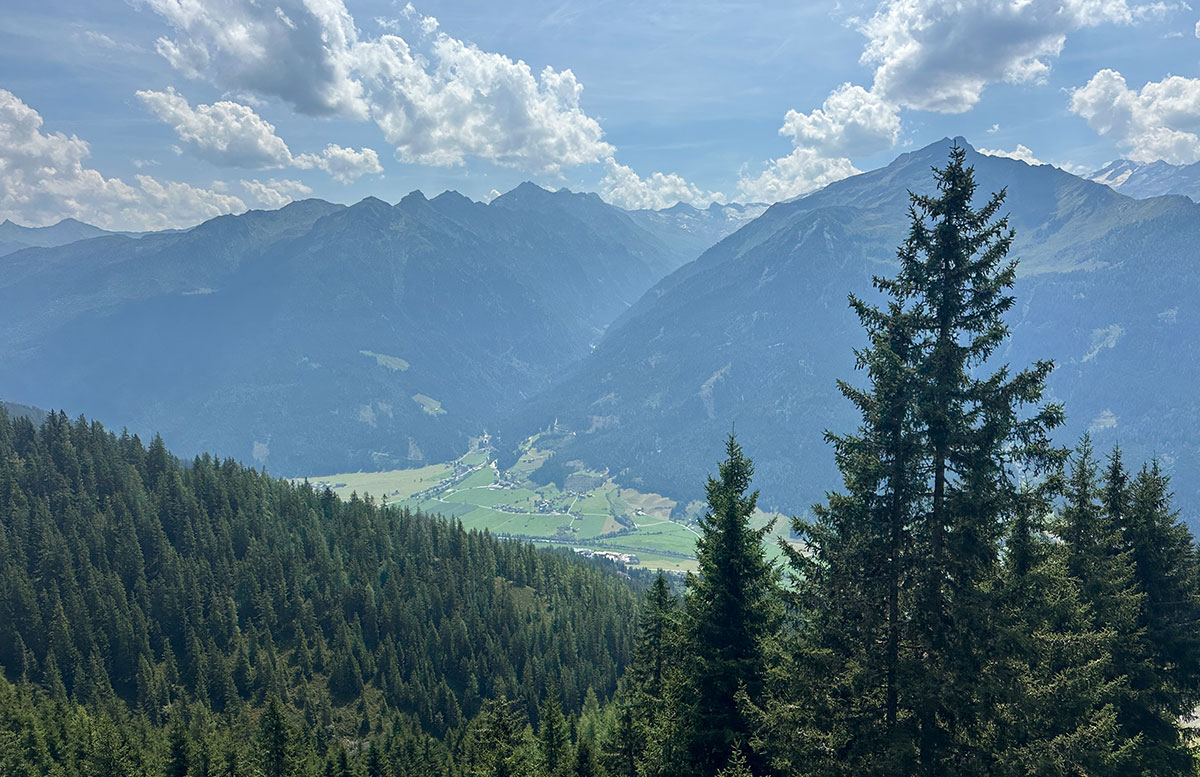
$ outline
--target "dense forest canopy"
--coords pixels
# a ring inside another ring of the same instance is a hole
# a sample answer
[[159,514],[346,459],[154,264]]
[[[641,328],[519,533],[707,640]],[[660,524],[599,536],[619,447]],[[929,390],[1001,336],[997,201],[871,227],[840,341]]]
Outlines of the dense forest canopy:
[[[10,702],[22,699],[53,719],[76,706],[110,718],[127,738],[136,730],[166,726],[188,709],[234,722],[276,699],[322,753],[334,742],[399,726],[419,743],[427,736],[446,743],[492,698],[510,699],[523,716],[533,717],[550,690],[567,711],[578,711],[589,694],[607,698],[630,657],[635,596],[625,579],[570,557],[464,530],[451,523],[291,485],[234,463],[201,457],[183,467],[156,439],[148,448],[135,437],[110,434],[99,425],[52,413],[41,427],[0,412],[0,664],[12,683]],[[67,750],[36,753],[36,764],[59,763],[68,775],[80,767]]]

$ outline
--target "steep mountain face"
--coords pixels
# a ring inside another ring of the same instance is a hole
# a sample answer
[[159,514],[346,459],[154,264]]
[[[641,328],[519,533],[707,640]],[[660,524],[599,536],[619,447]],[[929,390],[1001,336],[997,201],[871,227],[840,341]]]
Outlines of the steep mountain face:
[[0,265],[0,395],[19,401],[97,414],[139,432],[160,431],[168,444],[185,455],[204,450],[265,464],[277,473],[301,475],[406,465],[451,458],[528,396],[546,387],[563,368],[587,354],[607,326],[651,285],[690,258],[596,197],[523,186],[485,206],[449,192],[432,200],[414,192],[395,206],[370,198],[348,208],[314,200],[294,203],[280,210],[217,218],[181,235],[149,235],[138,240],[117,236],[11,254]]
[[1112,162],[1088,176],[1089,180],[1105,184],[1125,195],[1137,198],[1145,198],[1173,194],[1185,196],[1195,201],[1200,201],[1200,163],[1189,165],[1174,165],[1161,161],[1142,163],[1121,159]]
[[759,216],[768,208],[767,204],[755,203],[746,204],[736,203],[724,204],[714,203],[702,210],[685,203],[679,203],[671,207],[660,210],[635,210],[628,213],[640,225],[671,243],[677,245],[696,256]]
[[[512,427],[530,433],[557,421],[557,434],[546,436],[560,462],[576,460],[607,467],[631,484],[685,499],[698,497],[731,428],[754,458],[763,505],[800,512],[839,484],[823,429],[850,430],[858,423],[851,406],[836,391],[835,379],[865,380],[854,368],[853,347],[865,345],[860,326],[846,304],[849,291],[874,300],[870,277],[893,272],[894,252],[906,233],[907,192],[932,190],[931,166],[944,164],[951,140],[900,157],[890,166],[837,183],[804,198],[779,204],[655,286],[611,328],[593,354],[559,386],[529,404]],[[1017,239],[1011,254],[1021,260],[1010,344],[996,362],[1022,366],[1038,358],[1056,359],[1050,399],[1065,401],[1070,423],[1060,439],[1069,444],[1090,428],[1099,450],[1119,441],[1132,461],[1156,455],[1177,475],[1175,487],[1185,507],[1200,505],[1200,456],[1190,439],[1200,413],[1194,387],[1200,377],[1200,328],[1196,246],[1200,244],[1200,207],[1181,197],[1135,200],[1053,168],[969,152],[981,198],[1004,187]]]

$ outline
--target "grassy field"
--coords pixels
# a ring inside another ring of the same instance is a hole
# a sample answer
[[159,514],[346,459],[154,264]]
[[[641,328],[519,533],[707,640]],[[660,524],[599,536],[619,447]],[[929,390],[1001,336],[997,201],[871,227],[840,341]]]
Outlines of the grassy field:
[[[356,492],[390,504],[402,504],[428,513],[457,518],[465,528],[528,539],[541,543],[635,554],[641,566],[679,572],[695,570],[696,521],[704,505],[694,502],[681,511],[675,501],[657,494],[647,494],[619,486],[606,473],[586,471],[574,474],[562,488],[554,484],[542,486],[531,481],[529,476],[540,467],[549,454],[531,445],[511,469],[502,473],[496,468],[488,448],[478,445],[456,461],[416,469],[363,473],[348,473],[309,478],[309,482],[320,487],[329,486],[343,499]],[[776,537],[786,537],[791,522],[780,517],[768,541],[772,558],[782,555],[775,545]],[[760,511],[754,518],[755,526],[763,526],[773,517]]]

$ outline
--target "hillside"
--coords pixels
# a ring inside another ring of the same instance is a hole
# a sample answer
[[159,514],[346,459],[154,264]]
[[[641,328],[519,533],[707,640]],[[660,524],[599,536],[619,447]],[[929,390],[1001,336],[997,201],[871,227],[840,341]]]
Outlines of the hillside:
[[454,458],[526,398],[549,386],[561,370],[587,353],[610,322],[659,279],[694,256],[593,195],[550,192],[528,183],[486,205],[449,192],[430,201],[417,191],[393,206],[371,197],[349,208],[311,199],[273,210],[217,218],[182,234],[107,237],[56,248],[30,249],[5,257],[0,289],[0,394],[17,401],[97,415],[138,432],[160,431],[172,448],[188,455],[210,449],[290,475],[416,465]]
[[[630,655],[636,594],[610,567],[507,542],[422,515],[294,486],[231,462],[204,456],[183,467],[157,439],[148,447],[131,435],[115,436],[98,425],[52,413],[40,428],[0,411],[0,590],[0,729],[6,736],[24,730],[32,718],[15,712],[38,701],[58,708],[38,731],[23,735],[19,751],[1,738],[0,764],[60,765],[63,774],[119,774],[88,766],[97,747],[111,755],[154,756],[168,724],[190,719],[197,742],[213,748],[210,756],[254,762],[252,723],[279,701],[295,730],[294,757],[337,751],[343,742],[417,748],[409,763],[446,774],[452,731],[461,733],[491,698],[511,698],[523,715],[534,715],[547,694],[577,712],[588,697],[608,697]],[[88,738],[110,718],[122,727],[116,743]],[[132,775],[162,770],[141,760],[123,765]],[[7,683],[26,683],[18,694]]]
[[[857,422],[851,407],[836,391],[836,378],[858,381],[851,347],[864,345],[860,326],[845,302],[848,291],[873,299],[870,275],[887,272],[906,228],[907,191],[928,192],[932,187],[931,167],[944,159],[950,140],[902,156],[887,167],[842,181],[811,195],[771,207],[763,215],[656,285],[611,328],[593,354],[563,383],[532,402],[511,427],[530,434],[557,421],[557,463],[606,468],[621,482],[685,502],[698,497],[707,465],[732,427],[755,458],[764,507],[801,512],[839,482],[822,431],[853,429]],[[1053,398],[1066,402],[1069,422],[1061,437],[1067,444],[1089,429],[1101,450],[1119,441],[1134,458],[1161,457],[1186,512],[1200,506],[1200,457],[1188,438],[1200,412],[1192,387],[1200,377],[1194,344],[1200,340],[1194,246],[1200,241],[1200,207],[1181,196],[1138,201],[1051,167],[969,153],[982,195],[1007,187],[1006,207],[1017,235],[1012,254],[1020,258],[1017,307],[1008,316],[1014,337],[1000,359],[1017,364],[1052,357],[1059,366],[1049,381]]]

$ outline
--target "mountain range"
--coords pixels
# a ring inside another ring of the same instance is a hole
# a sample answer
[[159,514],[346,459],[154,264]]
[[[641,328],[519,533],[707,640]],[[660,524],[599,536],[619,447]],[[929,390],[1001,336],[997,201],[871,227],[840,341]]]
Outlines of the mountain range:
[[694,257],[695,238],[672,220],[656,222],[607,205],[595,195],[550,192],[527,183],[485,205],[450,192],[430,200],[416,191],[394,206],[371,197],[348,208],[317,200],[298,201],[279,210],[220,217],[185,232],[132,237],[110,234],[55,247],[25,249],[4,257],[0,296],[0,395],[12,400],[85,412],[145,434],[159,431],[174,449],[186,454],[211,450],[293,474],[408,465],[448,459],[589,352],[608,324],[665,275]]
[[[699,498],[726,435],[735,429],[755,463],[764,506],[800,511],[840,484],[823,430],[850,431],[858,424],[852,408],[836,390],[838,377],[862,384],[851,349],[865,345],[864,334],[846,302],[849,292],[874,300],[870,277],[892,273],[895,251],[906,235],[908,193],[933,190],[932,167],[944,163],[950,146],[960,137],[904,155],[886,167],[832,184],[816,193],[776,206],[655,286],[614,324],[592,354],[568,378],[524,408],[514,426],[518,436],[546,429],[542,444],[556,449],[556,460],[605,466],[632,485],[685,500]],[[1017,232],[1012,254],[1020,260],[1015,307],[1009,317],[1013,337],[996,362],[1019,366],[1048,357],[1058,362],[1050,383],[1050,399],[1065,402],[1069,421],[1059,440],[1068,445],[1089,430],[1101,451],[1119,441],[1134,462],[1156,454],[1175,478],[1181,505],[1200,507],[1199,457],[1193,438],[1200,410],[1197,400],[1200,286],[1197,282],[1200,206],[1180,196],[1137,200],[1055,168],[977,154],[968,147],[968,160],[975,168],[979,197],[1005,188],[1010,224]]]
[[1174,194],[1185,196],[1195,201],[1200,201],[1200,162],[1189,165],[1175,165],[1159,160],[1147,163],[1142,163],[1120,158],[1087,176],[1091,180],[1105,184],[1119,192],[1135,198],[1144,198]]
[[[371,198],[348,207],[314,200],[212,220],[186,232],[129,236],[109,234],[57,246],[25,248],[0,259],[0,395],[8,400],[87,413],[143,434],[161,432],[170,447],[186,455],[209,449],[293,476],[409,466],[451,459],[482,433],[498,438],[503,459],[530,434],[555,452],[539,477],[557,479],[582,466],[609,470],[620,482],[687,502],[699,497],[727,433],[735,429],[755,462],[764,507],[801,511],[839,483],[823,430],[849,431],[858,421],[835,387],[838,377],[861,383],[851,350],[865,341],[846,300],[849,292],[871,297],[871,275],[891,273],[896,247],[905,238],[908,193],[932,191],[932,170],[961,139],[947,139],[804,197],[771,206],[680,206],[662,211],[622,211],[593,196],[524,185],[483,205],[451,192],[429,199],[416,191],[394,205]],[[1137,199],[1055,168],[977,154],[967,146],[981,196],[1005,188],[1019,266],[1011,340],[998,361],[1018,366],[1043,357],[1057,361],[1049,398],[1065,402],[1069,420],[1059,439],[1067,445],[1089,430],[1100,450],[1120,441],[1132,462],[1156,455],[1171,473],[1183,508],[1200,508],[1200,454],[1190,440],[1200,409],[1192,388],[1200,379],[1197,265],[1200,206],[1180,195]]]

